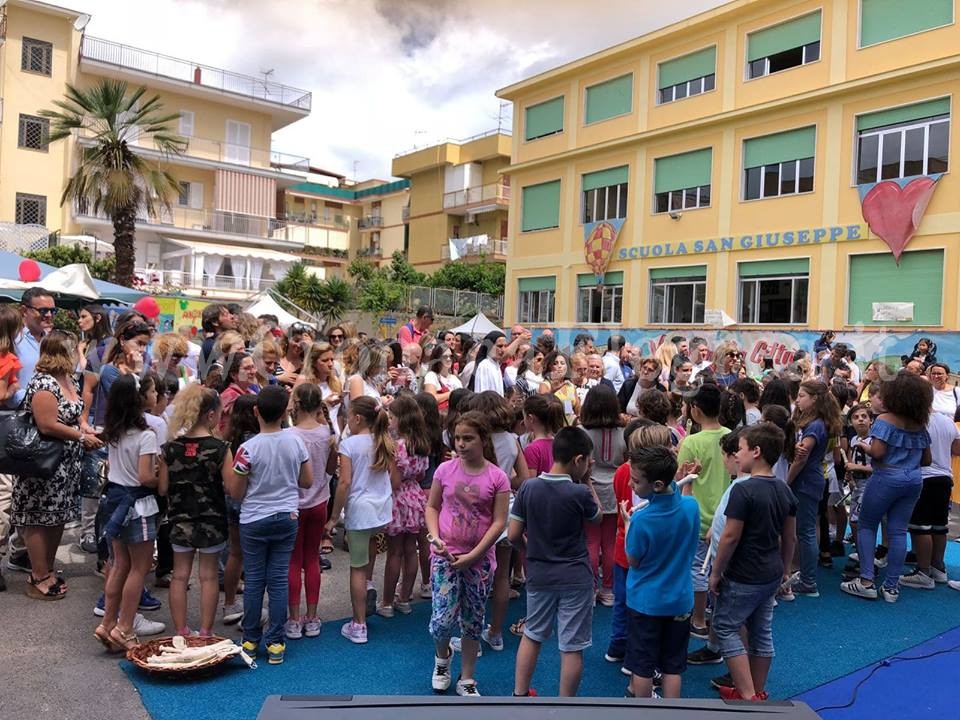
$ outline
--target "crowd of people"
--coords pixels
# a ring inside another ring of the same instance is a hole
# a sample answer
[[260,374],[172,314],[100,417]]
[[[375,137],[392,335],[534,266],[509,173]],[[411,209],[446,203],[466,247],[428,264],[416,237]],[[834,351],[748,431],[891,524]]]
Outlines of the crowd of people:
[[[928,338],[897,369],[872,360],[861,372],[854,352],[826,333],[810,352],[798,351],[789,366],[751,373],[737,344],[675,335],[648,356],[615,333],[601,346],[586,332],[562,348],[548,329],[534,335],[522,326],[478,337],[433,330],[433,311],[425,306],[387,343],[369,340],[348,321],[320,330],[301,322],[282,329],[274,316],[251,317],[236,306],[210,304],[203,312],[202,345],[187,341],[188,333],[155,333],[155,319],[129,309],[111,323],[105,308],[90,304],[78,313],[79,333],[53,328],[56,300],[44,290],[31,288],[17,305],[0,305],[0,406],[29,413],[42,435],[63,442],[62,462],[51,478],[0,475],[0,545],[9,539],[6,568],[26,572],[25,593],[36,600],[62,600],[69,589],[55,562],[66,524],[81,520],[80,547],[98,556],[97,572],[105,578],[94,636],[110,651],[125,650],[166,627],[140,614],[161,607],[145,583],[167,588],[172,627],[178,635],[212,636],[217,621],[240,625],[242,652],[281,664],[288,641],[319,636],[321,575],[337,542],[349,551],[351,618],[339,631],[355,645],[373,641],[366,619],[374,614],[400,622],[418,598],[431,601],[432,690],[479,696],[477,662],[483,647],[502,652],[507,632],[518,636],[514,695],[527,696],[541,646],[556,633],[561,656],[560,695],[575,695],[584,669],[582,651],[592,645],[595,604],[613,607],[607,659],[630,677],[629,697],[679,697],[686,665],[726,663],[728,672],[712,681],[724,698],[765,701],[774,645],[772,618],[778,603],[814,598],[840,562],[844,594],[895,603],[902,588],[931,589],[948,580],[944,559],[954,455],[960,455],[957,390]],[[197,566],[200,626],[188,627],[188,587]],[[509,603],[525,596],[525,617],[505,628]],[[458,680],[451,671],[453,653],[461,654]],[[688,654],[691,636],[705,645]]]

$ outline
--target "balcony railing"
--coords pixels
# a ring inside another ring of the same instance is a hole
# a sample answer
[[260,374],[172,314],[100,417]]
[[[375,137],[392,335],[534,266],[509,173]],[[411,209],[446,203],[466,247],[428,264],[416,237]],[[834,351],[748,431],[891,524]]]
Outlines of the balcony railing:
[[[250,215],[219,210],[186,208],[177,206],[170,210],[161,207],[152,215],[141,209],[137,216],[137,224],[160,227],[169,227],[222,234],[231,234],[264,239],[274,239],[274,233],[284,226],[284,222],[270,217]],[[90,218],[110,222],[110,217],[102,211],[95,213],[89,205],[83,202],[77,202],[74,207],[74,215],[78,218]]]
[[508,205],[511,197],[510,184],[501,181],[495,183],[444,193],[443,204],[444,209],[448,211],[459,210],[469,211],[473,209],[481,212],[499,209]]
[[310,112],[313,97],[310,92],[262,79],[200,64],[192,61],[180,59],[90,36],[83,36],[80,52],[81,60],[86,59],[192,84],[213,90],[238,95]]
[[[460,239],[455,237],[452,241],[460,244],[459,253],[460,259],[485,256],[492,257],[500,256],[504,258],[507,254],[507,240],[487,238],[482,239]],[[441,245],[441,257],[445,260],[451,260],[451,254],[450,241]]]
[[378,244],[374,244],[366,247],[361,247],[357,252],[357,257],[366,257],[377,258],[382,257],[382,246]]
[[348,231],[351,226],[350,217],[341,214],[327,215],[285,213],[282,218],[289,224],[294,224],[327,228],[343,231]]
[[135,272],[135,286],[139,289],[158,292],[193,289],[198,290],[223,290],[254,293],[259,292],[275,285],[277,281],[271,278],[256,279],[223,275],[202,275],[176,270],[166,270],[137,268]]
[[358,223],[359,228],[363,229],[378,228],[383,227],[383,220],[382,216],[376,215],[372,215],[370,216],[366,216],[360,219]]

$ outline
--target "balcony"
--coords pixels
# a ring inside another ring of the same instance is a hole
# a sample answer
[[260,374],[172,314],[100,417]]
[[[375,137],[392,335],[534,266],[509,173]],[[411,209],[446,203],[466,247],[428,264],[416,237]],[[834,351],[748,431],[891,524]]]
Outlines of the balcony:
[[359,248],[357,251],[357,257],[363,257],[375,260],[383,257],[382,250],[382,246],[378,243],[373,243],[368,246]]
[[497,261],[505,261],[508,247],[507,240],[490,238],[484,235],[465,238],[452,238],[441,246],[441,256],[443,260],[451,260],[478,261],[482,259],[487,259]]
[[351,226],[350,218],[342,214],[324,215],[319,215],[311,213],[284,213],[283,220],[289,224],[294,224],[312,227],[318,227],[331,229],[346,232],[350,230]]
[[443,198],[443,207],[446,212],[452,214],[476,214],[504,209],[508,209],[511,195],[509,183],[502,181],[446,193]]
[[297,112],[301,116],[310,112],[312,104],[311,92],[287,86],[262,78],[258,78],[204,65],[196,62],[172,57],[95,37],[84,36],[80,47],[80,60],[114,67],[194,86],[198,88],[244,99],[260,101]]
[[207,294],[216,294],[216,291],[226,291],[232,293],[253,294],[274,286],[277,281],[271,278],[254,279],[247,277],[237,277],[225,275],[215,275],[197,274],[176,270],[167,270],[135,268],[134,283],[136,288],[145,292],[162,293],[195,290]]
[[370,215],[359,219],[358,226],[361,229],[374,229],[383,227],[383,218],[379,215]]

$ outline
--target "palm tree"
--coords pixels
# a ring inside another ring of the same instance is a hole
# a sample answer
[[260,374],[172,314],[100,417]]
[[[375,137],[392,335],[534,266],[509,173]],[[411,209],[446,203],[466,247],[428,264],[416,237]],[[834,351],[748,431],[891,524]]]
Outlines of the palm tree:
[[61,204],[77,202],[92,208],[93,213],[105,212],[114,224],[115,282],[129,287],[133,285],[135,256],[134,243],[136,217],[141,209],[153,215],[159,207],[170,208],[171,200],[179,191],[178,181],[158,162],[134,153],[133,140],[138,136],[150,140],[163,157],[182,154],[187,146],[186,140],[173,132],[170,124],[179,118],[179,113],[165,114],[158,95],[145,99],[146,87],[141,87],[128,92],[127,82],[103,79],[93,87],[84,90],[68,84],[64,100],[53,101],[59,110],[41,110],[39,114],[51,121],[50,142],[66,139],[76,132],[81,132],[92,141],[79,149],[80,160],[77,170],[67,181],[61,199]]

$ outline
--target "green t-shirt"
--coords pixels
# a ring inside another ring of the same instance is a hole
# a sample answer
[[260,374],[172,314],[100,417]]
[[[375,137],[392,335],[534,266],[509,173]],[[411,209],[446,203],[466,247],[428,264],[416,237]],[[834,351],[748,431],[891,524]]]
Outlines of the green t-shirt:
[[678,464],[697,459],[702,467],[697,480],[693,484],[693,494],[700,508],[700,537],[705,537],[711,526],[716,509],[725,490],[730,484],[731,480],[724,466],[723,455],[719,442],[730,431],[723,427],[713,430],[703,430],[687,437],[682,441],[678,454]]

